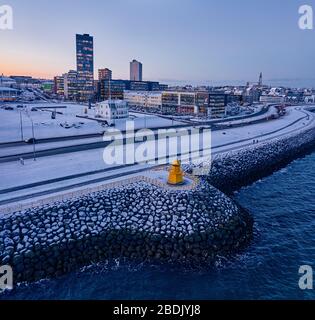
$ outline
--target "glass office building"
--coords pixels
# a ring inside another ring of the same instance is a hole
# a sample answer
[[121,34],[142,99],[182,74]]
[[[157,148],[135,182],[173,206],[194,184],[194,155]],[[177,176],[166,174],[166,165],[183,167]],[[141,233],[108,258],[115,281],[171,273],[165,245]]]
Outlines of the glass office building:
[[130,62],[130,80],[133,81],[142,81],[142,77],[143,69],[142,63],[141,63],[136,60],[132,60],[134,61]]
[[93,41],[93,37],[88,34],[78,35],[77,33],[76,38],[76,53],[77,61],[78,83],[78,97],[80,101],[88,101],[92,99],[94,94],[94,56]]
[[225,116],[226,114],[227,99],[227,95],[226,94],[216,93],[210,93],[209,96],[209,103],[208,116],[212,118],[221,118]]

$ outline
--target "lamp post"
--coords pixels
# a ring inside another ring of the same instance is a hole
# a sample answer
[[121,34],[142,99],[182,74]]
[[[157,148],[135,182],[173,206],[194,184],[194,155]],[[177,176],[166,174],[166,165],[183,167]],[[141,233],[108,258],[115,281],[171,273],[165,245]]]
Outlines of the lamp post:
[[145,114],[144,116],[144,122],[145,130],[147,127],[147,118]]
[[34,125],[33,120],[30,118],[32,124],[32,128],[33,144],[33,156],[35,162],[36,160],[36,155],[35,144],[35,140]]
[[20,125],[21,137],[21,141],[24,141],[23,127],[22,118],[22,111],[20,111]]
[[33,160],[36,161],[36,148],[35,143],[36,145],[35,139],[35,135],[34,124],[33,120],[29,114],[28,112],[27,115],[31,122],[32,126],[32,131],[33,147]]

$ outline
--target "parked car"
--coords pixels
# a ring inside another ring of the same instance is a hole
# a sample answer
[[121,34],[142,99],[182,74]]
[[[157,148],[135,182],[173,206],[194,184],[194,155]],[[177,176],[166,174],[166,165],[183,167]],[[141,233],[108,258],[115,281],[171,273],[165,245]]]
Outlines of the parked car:
[[33,144],[36,143],[36,139],[34,138],[28,138],[30,139],[26,139],[25,142],[25,143],[29,144]]

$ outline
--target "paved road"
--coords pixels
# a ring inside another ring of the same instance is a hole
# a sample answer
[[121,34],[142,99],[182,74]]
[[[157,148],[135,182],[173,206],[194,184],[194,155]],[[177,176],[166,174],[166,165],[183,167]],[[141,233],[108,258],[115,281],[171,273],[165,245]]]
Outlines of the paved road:
[[[262,108],[262,110],[254,114],[242,116],[237,116],[229,118],[214,120],[208,122],[208,123],[189,121],[189,123],[177,126],[178,127],[190,127],[194,125],[205,125],[209,124],[210,125],[229,121],[240,120],[244,120],[262,115],[267,113],[273,105],[269,105],[266,107]],[[92,134],[89,134],[70,136],[55,137],[43,139],[38,139],[35,144],[43,144],[48,143],[68,141],[75,140],[81,140],[95,138],[100,137],[104,134],[100,133],[96,133]],[[0,148],[16,147],[20,146],[24,146],[27,144],[22,141],[16,141],[10,142],[0,143]],[[170,119],[168,120],[173,120],[172,117],[163,116],[159,115],[163,118]],[[155,130],[160,129],[167,129],[170,127],[163,127],[159,128],[155,128]],[[137,112],[132,111],[133,114]],[[181,121],[179,120],[173,119],[176,121]],[[151,114],[156,115],[157,114]]]
[[[96,149],[100,148],[104,148],[109,145],[110,142],[104,142],[104,141],[84,143],[79,144],[56,147],[49,147],[49,143],[56,142],[61,142],[91,138],[97,137],[100,138],[103,136],[99,134],[92,134],[94,135],[89,135],[70,137],[54,138],[46,139],[42,139],[36,142],[37,149],[36,150],[36,158],[42,157],[63,154],[76,152]],[[25,159],[31,159],[34,157],[34,153],[32,149],[32,145],[29,145],[31,151],[27,152],[13,153],[4,156],[0,156],[0,163],[10,162],[17,161],[22,158]],[[193,128],[191,124],[178,125],[171,127],[162,127],[153,129],[154,133],[158,130],[163,129]],[[247,124],[241,123],[234,127],[241,127],[247,125],[251,125],[261,123],[266,121],[269,117],[251,121]],[[218,127],[213,122],[211,128],[214,131],[228,129],[232,127],[229,123],[233,120],[229,119],[227,125]],[[16,142],[14,143],[0,144],[0,148],[8,148],[14,146],[21,146],[25,147],[25,143],[21,142]],[[47,146],[50,149],[42,149],[38,150],[44,143],[48,143]],[[219,120],[215,123],[227,122],[227,118],[223,120]],[[206,125],[198,124],[199,127],[204,127]],[[269,110],[271,106],[268,107],[264,113]],[[126,132],[122,132],[122,134],[126,134]],[[257,117],[257,114],[254,116]]]
[[[50,143],[59,142],[72,141],[89,139],[94,138],[101,138],[104,134],[100,132],[101,133],[87,134],[83,135],[67,136],[58,137],[42,139],[37,139],[36,141],[36,145],[42,144],[46,144]],[[29,145],[25,142],[19,141],[15,141],[17,142],[12,142],[0,143],[0,149],[3,148],[16,147]],[[191,125],[185,124],[181,125],[172,126],[172,128],[187,127],[191,127]],[[154,130],[163,129],[170,129],[170,127],[164,127],[166,126],[158,128],[154,128]],[[122,135],[123,134],[127,133],[124,131],[122,131]]]

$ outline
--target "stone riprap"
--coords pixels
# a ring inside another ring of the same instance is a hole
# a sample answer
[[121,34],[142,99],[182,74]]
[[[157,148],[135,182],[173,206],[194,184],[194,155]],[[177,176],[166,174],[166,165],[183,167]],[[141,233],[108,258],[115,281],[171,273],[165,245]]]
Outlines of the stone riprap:
[[106,190],[78,198],[13,214],[0,220],[0,265],[10,264],[13,268],[16,282],[37,280],[42,278],[58,276],[82,266],[107,259],[118,258],[140,259],[144,261],[151,261],[184,263],[213,261],[217,254],[223,255],[242,248],[249,242],[252,236],[253,221],[250,215],[222,193],[205,182],[201,180],[195,189],[183,191],[176,190],[170,191],[142,182],[132,184],[119,188]]
[[314,150],[315,144],[315,128],[311,129],[301,133],[260,144],[228,154],[218,159],[213,159],[211,169],[208,178],[209,183],[222,191],[226,193],[230,193],[240,188],[256,181],[271,174],[275,171],[285,166],[295,159],[306,154],[308,152]]

